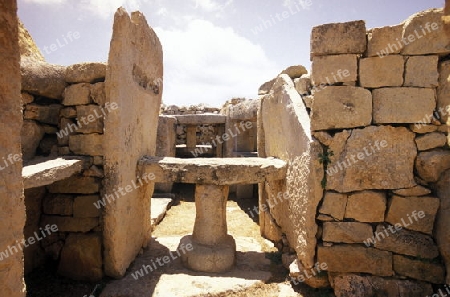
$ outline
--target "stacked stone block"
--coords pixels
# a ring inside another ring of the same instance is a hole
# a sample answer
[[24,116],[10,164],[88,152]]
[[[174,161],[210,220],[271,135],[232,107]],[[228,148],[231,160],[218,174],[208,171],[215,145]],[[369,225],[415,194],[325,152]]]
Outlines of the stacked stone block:
[[[104,83],[106,71],[106,63],[82,63],[63,68],[64,72],[59,74],[64,78],[61,94],[54,91],[54,95],[44,90],[42,85],[36,84],[35,88],[28,87],[32,83],[25,84],[22,95],[24,107],[24,126],[22,130],[22,143],[25,162],[41,157],[75,156],[82,157],[85,161],[85,168],[81,174],[54,183],[45,187],[30,189],[25,192],[27,211],[27,223],[24,230],[25,236],[30,235],[41,227],[49,224],[58,226],[58,232],[25,250],[25,273],[31,272],[35,267],[43,264],[45,255],[59,262],[57,273],[75,279],[92,281],[101,279],[103,275],[102,268],[101,211],[95,207],[94,203],[100,200],[101,184],[104,177],[103,166],[103,142],[104,118],[117,107],[112,104],[105,105],[106,100]],[[22,80],[33,81],[33,75],[24,75],[24,70]]]
[[[446,46],[441,18],[443,10],[435,9],[413,15],[403,25],[367,30],[363,21],[324,25],[313,28],[311,38],[312,69],[310,90],[302,94],[306,106],[310,106],[311,129],[314,137],[321,143],[324,152],[320,157],[324,165],[324,178],[321,183],[325,191],[316,216],[319,228],[316,260],[321,263],[327,263],[330,281],[341,295],[346,285],[354,285],[357,277],[370,284],[374,277],[387,277],[381,287],[390,287],[393,281],[403,287],[406,278],[420,288],[403,296],[423,296],[432,292],[432,285],[450,283],[449,232],[438,228],[450,214],[447,201],[448,185],[444,187],[450,168],[450,152],[447,139],[448,133],[447,119],[450,112],[450,85],[449,81],[450,65],[447,60],[450,51]],[[296,81],[297,89],[304,90],[305,79]]]

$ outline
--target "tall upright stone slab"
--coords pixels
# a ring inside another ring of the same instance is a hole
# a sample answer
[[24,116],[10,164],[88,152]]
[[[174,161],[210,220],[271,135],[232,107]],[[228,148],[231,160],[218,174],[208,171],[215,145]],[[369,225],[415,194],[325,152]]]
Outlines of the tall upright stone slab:
[[[0,66],[1,70],[0,75],[0,127],[0,158],[17,155],[21,157],[21,140],[20,133],[22,124],[21,95],[20,57],[18,39],[17,5],[15,0],[0,1]],[[23,230],[25,223],[25,213],[22,174],[22,161],[10,163],[0,171],[0,231],[0,251],[8,250],[10,246],[12,253],[0,261],[0,289],[2,296],[21,297],[25,296],[23,253],[16,245],[16,239],[19,243],[23,238]]]
[[150,236],[151,225],[150,218],[150,198],[155,184],[149,180],[143,180],[143,185],[137,182],[136,169],[138,160],[145,155],[155,155],[158,118],[162,95],[163,57],[161,44],[156,34],[148,25],[144,16],[139,12],[134,12],[130,15],[121,7],[115,15],[112,37],[105,83],[107,102],[117,104],[118,108],[109,114],[105,121],[104,147],[105,169],[105,175],[103,195],[114,195],[120,187],[125,189],[131,185],[132,189],[105,206],[104,213],[104,267],[106,275],[117,278],[123,276],[128,267],[143,246],[146,246]]
[[313,267],[315,254],[317,226],[315,217],[317,208],[323,195],[323,190],[320,183],[323,177],[323,168],[317,157],[322,153],[322,148],[318,141],[314,140],[311,134],[310,120],[306,108],[291,79],[286,75],[279,75],[273,87],[273,92],[263,98],[260,112],[262,116],[259,120],[263,120],[265,144],[263,150],[267,156],[273,156],[286,161],[288,165],[286,182],[282,184],[274,182],[265,183],[265,191],[260,191],[260,201],[269,201],[268,206],[272,205],[270,212],[273,217],[286,235],[291,246],[295,248],[299,259],[305,267]]

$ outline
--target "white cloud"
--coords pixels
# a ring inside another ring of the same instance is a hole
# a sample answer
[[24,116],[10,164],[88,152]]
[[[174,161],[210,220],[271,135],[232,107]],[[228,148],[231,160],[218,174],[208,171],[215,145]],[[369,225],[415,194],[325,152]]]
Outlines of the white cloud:
[[[206,11],[207,12],[214,12],[221,11],[233,3],[233,0],[220,0],[216,1],[212,0],[192,0],[195,4],[195,8],[200,8]],[[218,1],[221,1],[225,3],[221,3]]]
[[196,19],[189,22],[185,29],[167,30],[160,28],[155,29],[163,45],[164,59],[164,84],[163,101],[167,104],[188,105],[198,103],[205,103],[215,106],[219,106],[232,97],[239,97],[256,98],[258,88],[261,84],[277,75],[280,70],[273,62],[269,60],[262,48],[239,35],[230,28],[220,28],[210,22]]
[[61,4],[67,1],[65,0],[24,0],[24,2],[29,3],[34,3],[43,5],[52,4]]
[[283,2],[283,6],[286,7],[295,7],[298,9],[309,9],[313,4],[313,0],[284,0]]

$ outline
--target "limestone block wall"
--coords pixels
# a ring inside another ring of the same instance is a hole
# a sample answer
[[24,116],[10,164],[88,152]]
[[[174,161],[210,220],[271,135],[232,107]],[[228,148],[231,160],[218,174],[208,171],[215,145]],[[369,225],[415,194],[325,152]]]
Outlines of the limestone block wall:
[[[273,141],[274,135],[290,134],[291,129],[279,124],[269,125],[271,116],[280,117],[275,106],[267,104],[272,101],[288,108],[299,93],[303,100],[300,109],[309,114],[309,120],[291,119],[292,123],[299,124],[302,132],[296,138],[296,145],[305,147],[309,143],[319,143],[320,150],[304,150],[305,155],[323,165],[322,173],[315,176],[324,194],[316,191],[303,200],[293,199],[287,189],[297,182],[288,178],[285,185],[272,186],[261,199],[274,207],[262,215],[273,220],[281,233],[285,234],[296,251],[298,260],[291,265],[291,276],[306,278],[304,272],[309,272],[314,263],[326,263],[328,276],[322,274],[305,280],[309,285],[317,287],[331,284],[338,296],[368,296],[368,292],[390,292],[391,296],[425,296],[432,293],[435,285],[449,283],[450,260],[449,213],[449,190],[450,156],[447,119],[450,112],[449,91],[449,51],[441,18],[443,9],[433,9],[412,16],[400,25],[367,30],[363,21],[324,25],[313,28],[311,36],[312,73],[291,81],[280,76],[268,95],[263,98],[259,127],[263,133],[257,152],[287,160],[283,153],[287,152],[302,156],[294,147],[283,147],[283,140]],[[264,224],[261,231],[273,235],[273,226]],[[317,189],[314,182],[306,182],[308,188]],[[287,91],[295,86],[298,94]],[[304,138],[308,130],[312,138]],[[352,289],[355,295],[347,295]],[[283,221],[283,216],[291,219]]]
[[[0,157],[6,161],[9,155],[21,157],[20,136],[20,131],[22,124],[22,118],[20,102],[20,71],[19,64],[20,60],[18,36],[17,4],[15,0],[8,0],[0,3],[0,51],[0,66],[2,70],[0,77],[0,100],[2,108],[0,110],[0,121],[2,129],[0,133]],[[22,175],[22,162],[16,158],[14,162],[8,161],[6,167],[3,161],[0,173],[0,227],[2,231],[0,237],[0,248],[3,252],[23,239],[23,230],[25,223],[25,214]],[[6,296],[21,297],[27,295],[23,275],[23,252],[18,250],[0,260],[0,281],[2,294]]]
[[[442,175],[450,166],[447,161],[450,157],[447,141],[448,131],[447,120],[450,109],[448,91],[448,62],[446,58],[450,50],[445,48],[447,43],[441,19],[443,14],[440,8],[419,13],[411,17],[401,25],[391,27],[375,28],[367,32],[363,22],[325,25],[313,28],[311,37],[313,101],[311,111],[311,127],[324,149],[322,160],[325,165],[325,177],[322,182],[325,192],[317,217],[322,232],[317,252],[317,261],[328,263],[328,272],[339,273],[365,273],[396,278],[409,278],[423,284],[422,288],[426,291],[427,284],[445,284],[446,265],[450,264],[446,256],[450,242],[442,240],[443,233],[435,229],[439,224],[438,213],[447,197],[440,197],[435,189]],[[329,34],[341,40],[338,45],[326,39]]]
[[[27,239],[46,224],[58,226],[58,231],[36,244],[32,245],[25,249],[25,273],[29,273],[35,268],[43,264],[46,258],[52,259],[58,263],[58,273],[70,278],[90,281],[101,279],[103,275],[101,210],[93,204],[101,199],[102,181],[104,177],[104,156],[103,145],[104,119],[118,108],[117,104],[106,104],[105,87],[106,63],[83,63],[64,67],[22,58],[22,81],[26,82],[22,87],[23,109],[22,148],[25,163],[38,162],[40,157],[79,156],[85,160],[84,170],[81,174],[54,183],[48,186],[25,190],[25,203],[27,207],[27,218],[24,234]],[[54,92],[49,92],[42,80],[50,80],[56,71],[60,88],[57,83],[53,84]],[[43,69],[43,75],[39,78],[39,71]]]

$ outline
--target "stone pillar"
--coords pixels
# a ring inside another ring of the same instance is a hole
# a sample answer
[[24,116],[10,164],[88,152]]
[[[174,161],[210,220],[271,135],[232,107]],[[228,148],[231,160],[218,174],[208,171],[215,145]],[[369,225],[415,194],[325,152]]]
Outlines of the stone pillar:
[[[160,115],[159,120],[157,134],[156,152],[156,156],[163,157],[175,157],[176,153],[176,128],[177,120],[175,116],[170,116]],[[173,183],[155,183],[155,191],[165,193],[171,193],[173,185]]]
[[[224,143],[217,142],[216,151],[216,157],[221,158],[223,157],[223,150],[225,145],[224,144]],[[215,134],[219,136],[221,141],[223,141],[222,137],[224,133],[224,126],[222,125],[218,125],[216,129],[217,133]]]
[[211,272],[224,272],[232,268],[235,262],[235,255],[236,247],[234,239],[227,233],[226,210],[226,204],[229,190],[229,186],[205,185],[201,185],[197,184],[195,192],[196,217],[193,234],[186,236],[181,239],[179,249],[182,250],[182,246],[192,245],[193,249],[186,251],[181,257],[184,265],[189,268],[196,271]]
[[2,71],[0,75],[0,124],[2,128],[0,132],[0,157],[7,161],[9,155],[8,167],[2,160],[0,174],[0,250],[12,252],[0,262],[0,289],[2,296],[17,297],[24,297],[26,290],[23,276],[24,272],[23,252],[16,243],[22,241],[25,222],[24,192],[22,179],[21,142],[20,133],[22,124],[21,81],[19,62],[20,62],[20,53],[18,41],[18,29],[17,4],[15,0],[0,1],[0,67]]
[[186,147],[188,150],[191,149],[195,148],[197,143],[196,136],[196,132],[197,126],[193,125],[187,125]]

